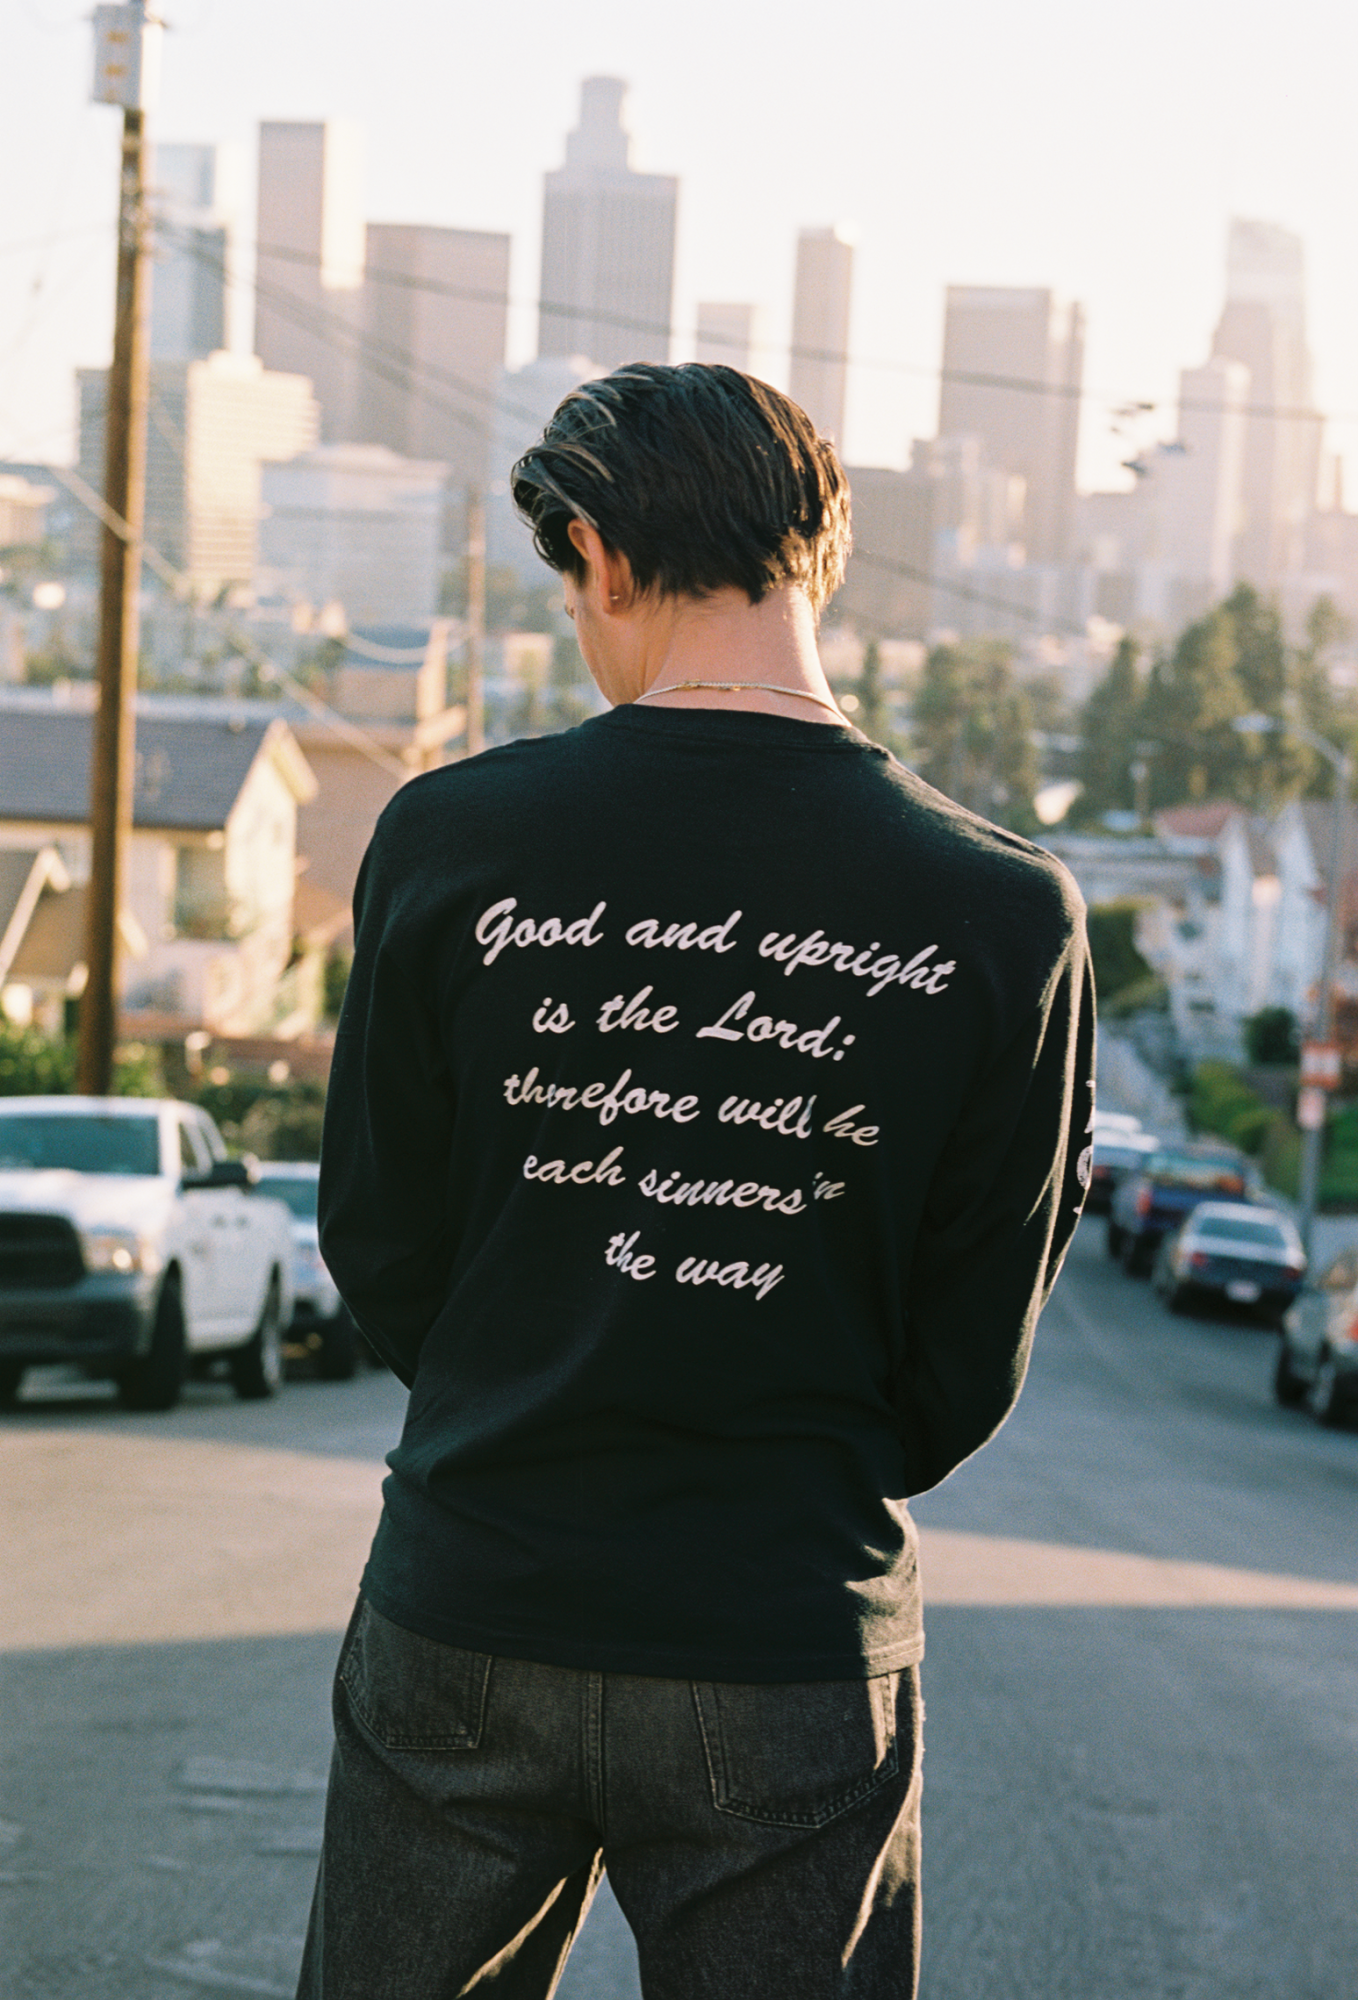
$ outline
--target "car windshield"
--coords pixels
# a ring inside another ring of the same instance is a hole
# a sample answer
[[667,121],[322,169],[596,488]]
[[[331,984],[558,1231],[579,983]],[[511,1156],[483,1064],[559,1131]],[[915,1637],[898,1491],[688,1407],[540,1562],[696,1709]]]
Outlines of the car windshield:
[[1243,1192],[1245,1185],[1244,1175],[1238,1163],[1230,1158],[1159,1153],[1153,1156],[1145,1170],[1151,1178],[1166,1186],[1236,1193]]
[[0,1169],[66,1169],[84,1173],[110,1175],[157,1175],[160,1171],[159,1129],[157,1117],[64,1113],[29,1114],[0,1112]]
[[1095,1138],[1092,1161],[1096,1165],[1123,1168],[1139,1164],[1144,1159],[1144,1151],[1128,1145],[1124,1142],[1106,1141]]
[[1288,1238],[1280,1227],[1267,1221],[1226,1217],[1206,1217],[1194,1222],[1193,1231],[1199,1237],[1251,1244],[1285,1251],[1291,1248]]
[[254,1193],[278,1200],[286,1204],[296,1218],[303,1220],[315,1220],[317,1216],[318,1194],[318,1183],[315,1177],[270,1176],[267,1172],[262,1172],[255,1184]]

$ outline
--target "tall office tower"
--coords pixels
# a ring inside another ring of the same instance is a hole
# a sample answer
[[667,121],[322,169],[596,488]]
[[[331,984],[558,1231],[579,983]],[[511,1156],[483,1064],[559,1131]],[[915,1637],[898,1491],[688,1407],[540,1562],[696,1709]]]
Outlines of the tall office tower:
[[836,228],[800,231],[797,249],[789,388],[790,397],[804,408],[821,433],[843,444],[853,248],[846,236]]
[[[249,582],[254,572],[261,512],[261,467],[266,462],[286,460],[311,447],[317,437],[318,411],[307,378],[265,371],[257,358],[218,351],[204,359],[151,363],[146,486],[146,535],[152,546],[187,577],[199,596],[213,596],[225,586]],[[106,370],[81,370],[78,375],[80,399],[79,463],[82,476],[97,489],[102,478],[107,391]],[[97,545],[97,525],[90,516],[89,548],[81,553],[90,560]]]
[[[1084,337],[1084,309],[1041,289],[950,286],[947,291],[939,424],[939,437],[972,435],[980,439],[989,463],[999,471],[1023,477],[1025,484],[1024,543],[1029,563],[1052,563],[1067,559],[1072,547]],[[978,377],[1008,378],[1001,382],[970,379]]]
[[560,403],[578,386],[605,371],[583,356],[539,357],[515,370],[502,370],[498,381],[492,449],[493,474],[486,507],[487,561],[490,569],[512,569],[522,584],[530,588],[552,584],[551,574],[535,550],[529,529],[517,513],[509,489],[508,474],[517,458],[533,444]]
[[384,223],[368,225],[364,323],[365,345],[358,367],[354,436],[412,459],[443,461],[453,487],[484,486],[490,473],[488,462],[497,381],[505,360],[510,243],[508,234]]
[[545,176],[538,354],[545,357],[587,355],[607,370],[636,359],[664,363],[670,355],[677,178],[634,172],[629,165],[630,139],[622,121],[626,85],[619,79],[595,76],[582,82],[580,125],[566,140],[566,164]]
[[259,144],[255,349],[267,369],[309,377],[320,405],[323,436],[332,440],[350,435],[362,314],[365,235],[361,209],[361,138],[356,128],[335,120],[322,123],[261,123]]
[[1176,583],[1169,615],[1176,626],[1189,622],[1231,591],[1236,575],[1237,537],[1241,519],[1249,418],[1244,413],[1250,397],[1250,371],[1240,363],[1215,356],[1202,367],[1180,372],[1179,449],[1157,454],[1143,489],[1145,505],[1154,512],[1156,546],[1152,556],[1164,565]]
[[323,445],[263,472],[262,488],[265,507],[260,529],[257,575],[262,592],[322,605],[338,600],[352,624],[427,619],[436,611],[442,565],[444,464],[407,459],[378,444]]
[[755,334],[756,308],[750,303],[699,302],[697,309],[695,360],[705,364],[722,364],[747,373],[751,371]]
[[1213,340],[1213,355],[1243,363],[1250,370],[1249,414],[1245,439],[1244,518],[1237,553],[1238,572],[1261,589],[1269,589],[1303,566],[1307,523],[1316,506],[1322,421],[1318,415],[1282,416],[1269,411],[1311,412],[1312,402],[1311,361],[1306,347],[1303,245],[1298,237],[1273,224],[1235,218],[1229,224],[1226,303]]
[[151,350],[153,359],[186,361],[230,346],[228,300],[234,234],[239,222],[240,174],[233,150],[215,145],[171,144],[156,148],[153,179],[156,220],[155,264],[152,287]]

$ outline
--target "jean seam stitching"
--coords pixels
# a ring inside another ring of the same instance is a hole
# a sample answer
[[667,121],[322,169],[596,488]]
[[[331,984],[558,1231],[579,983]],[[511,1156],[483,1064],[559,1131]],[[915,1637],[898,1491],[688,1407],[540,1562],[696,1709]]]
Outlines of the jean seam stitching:
[[591,1807],[601,1834],[604,1828],[605,1810],[603,1756],[603,1716],[605,1675],[592,1671],[586,1678],[585,1694],[587,1718],[586,1734],[588,1747],[587,1786]]
[[725,1760],[719,1743],[715,1754],[712,1740],[709,1734],[701,1697],[701,1683],[691,1680],[690,1686],[704,1751],[704,1758],[707,1769],[713,1807],[717,1810],[722,1810],[721,1800],[726,1781]]
[[[879,1765],[854,1788],[833,1798],[824,1808],[807,1811],[760,1806],[737,1798],[732,1792],[718,1713],[714,1701],[715,1743],[705,1721],[699,1681],[689,1682],[703,1744],[714,1810],[757,1824],[812,1829],[825,1825],[868,1799],[900,1774],[899,1735],[892,1713],[893,1736],[889,1749]],[[869,1682],[869,1701],[876,1705],[876,1691]]]

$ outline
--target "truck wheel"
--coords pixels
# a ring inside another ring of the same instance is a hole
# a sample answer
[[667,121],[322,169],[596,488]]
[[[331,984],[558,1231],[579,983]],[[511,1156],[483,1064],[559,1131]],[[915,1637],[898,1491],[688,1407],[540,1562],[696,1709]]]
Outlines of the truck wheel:
[[12,1362],[0,1362],[0,1406],[10,1406],[16,1401],[25,1372],[24,1364]]
[[1352,1414],[1350,1402],[1341,1385],[1336,1363],[1332,1354],[1322,1353],[1316,1376],[1310,1386],[1307,1401],[1312,1415],[1323,1425],[1330,1428],[1347,1428]]
[[1129,1233],[1124,1234],[1121,1250],[1121,1263],[1124,1270],[1130,1277],[1143,1276],[1149,1271],[1153,1253],[1144,1240]]
[[275,1271],[270,1279],[259,1321],[249,1341],[229,1354],[230,1373],[236,1394],[241,1400],[257,1400],[270,1398],[278,1392],[283,1376],[282,1339],[279,1280]]
[[186,1334],[179,1277],[172,1272],[166,1277],[159,1296],[149,1351],[121,1371],[118,1377],[119,1398],[127,1409],[147,1412],[169,1410],[179,1402],[186,1369]]
[[316,1360],[316,1372],[321,1379],[333,1381],[351,1380],[358,1367],[358,1339],[355,1324],[347,1311],[341,1310],[338,1314],[323,1322],[320,1328],[320,1344]]

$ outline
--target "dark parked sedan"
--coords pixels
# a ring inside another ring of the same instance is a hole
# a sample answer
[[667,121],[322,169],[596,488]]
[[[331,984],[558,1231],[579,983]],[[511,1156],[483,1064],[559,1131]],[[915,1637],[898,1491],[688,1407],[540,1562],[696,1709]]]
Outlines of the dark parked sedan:
[[1274,1377],[1276,1399],[1285,1406],[1305,1404],[1320,1423],[1338,1426],[1358,1419],[1358,1250],[1350,1248],[1332,1261],[1316,1282],[1307,1284],[1285,1315]]
[[1306,1261],[1299,1235],[1289,1218],[1275,1210],[1241,1203],[1204,1202],[1195,1208],[1179,1230],[1162,1242],[1156,1259],[1153,1282],[1171,1310],[1182,1311],[1191,1304],[1212,1300],[1250,1307],[1276,1325],[1302,1288]]
[[1139,1172],[1128,1174],[1115,1189],[1109,1216],[1107,1242],[1109,1255],[1120,1259],[1129,1274],[1148,1273],[1163,1237],[1175,1230],[1192,1210],[1204,1201],[1252,1201],[1261,1190],[1256,1170],[1243,1154],[1222,1142],[1185,1142],[1163,1146],[1150,1155]]
[[1159,1148],[1161,1142],[1150,1133],[1100,1129],[1096,1124],[1093,1141],[1091,1176],[1086,1198],[1086,1209],[1092,1213],[1108,1213],[1116,1187],[1127,1174],[1140,1171],[1149,1156]]

